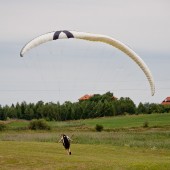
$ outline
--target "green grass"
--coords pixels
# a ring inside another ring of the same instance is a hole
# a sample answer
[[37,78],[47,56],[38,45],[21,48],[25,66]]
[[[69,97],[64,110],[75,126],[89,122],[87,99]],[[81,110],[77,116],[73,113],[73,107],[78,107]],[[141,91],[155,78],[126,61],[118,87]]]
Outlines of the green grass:
[[[137,115],[130,116],[108,117],[103,118],[82,120],[58,122],[53,121],[48,123],[53,129],[49,131],[39,131],[41,130],[34,131],[28,130],[29,121],[17,120],[9,120],[5,122],[7,129],[3,131],[0,131],[0,169],[5,170],[50,170],[71,170],[79,169],[84,170],[114,170],[112,169],[121,170],[165,170],[170,170],[170,113],[167,114]],[[63,144],[56,143],[60,138],[60,133],[65,133],[70,136],[72,136],[73,141],[71,145],[72,152],[71,156],[67,155],[62,145]],[[96,132],[95,129],[96,124],[103,125],[104,131],[100,132]],[[144,122],[148,122],[149,127],[143,128]]]
[[[74,129],[87,130],[94,129],[96,125],[96,124],[103,125],[104,129],[117,129],[126,128],[141,127],[143,126],[145,122],[147,122],[149,127],[161,127],[170,126],[170,113],[166,113],[162,114],[153,114],[147,115],[149,114],[143,115],[129,115],[125,116],[109,117],[100,118],[90,119],[81,120],[65,121],[54,121],[48,122],[52,129],[61,129],[61,130],[65,129],[76,130]],[[7,129],[12,130],[22,130],[27,129],[28,125],[29,125],[29,121],[16,120],[6,121]]]
[[[29,122],[30,121],[15,120],[11,120],[6,122],[8,130],[2,131],[0,134],[0,141],[23,141],[46,142],[54,142],[58,141],[61,133],[69,134],[69,136],[74,135],[73,137],[74,143],[83,144],[110,144],[116,146],[125,146],[145,148],[170,149],[170,114],[153,114],[151,115],[135,115],[129,116],[109,117],[94,119],[78,120],[74,121],[54,122],[48,122],[52,129],[51,131],[33,131],[27,129]],[[104,132],[96,132],[95,129],[96,124],[101,124],[104,128]],[[144,122],[148,121],[150,127],[146,128],[142,127]],[[22,130],[26,129],[28,130]]]
[[161,149],[161,150],[154,149],[132,148],[128,146],[120,147],[109,145],[100,145],[78,144],[71,144],[72,156],[67,155],[62,145],[57,143],[31,142],[18,142],[0,141],[0,169],[7,170],[34,170],[32,169],[41,170],[64,170],[68,169],[75,170],[114,170],[112,169],[121,170],[138,170],[142,169],[149,170],[166,170],[170,169],[170,151]]
[[170,113],[165,113],[167,114],[162,114],[138,115],[130,115],[124,116],[110,117],[95,119],[90,119],[82,120],[81,123],[83,123],[88,126],[95,126],[96,124],[100,124],[104,126],[106,128],[124,128],[139,127],[143,126],[143,124],[147,121],[150,127],[159,126],[170,126]]
[[30,121],[22,120],[14,120],[16,119],[12,120],[5,121],[6,126],[8,130],[24,130],[28,128],[29,122]]
[[[68,131],[63,131],[63,133],[68,134],[66,135],[72,136],[73,142],[75,144],[94,144],[92,145],[99,144],[106,144],[116,146],[124,146],[135,147],[151,149],[151,148],[160,149],[169,149],[170,151],[170,131],[162,131],[156,130],[158,131],[153,130],[155,131],[133,132],[135,131],[129,132],[109,132],[105,131],[101,132],[85,131],[76,131],[72,132]],[[0,141],[15,141],[36,142],[55,142],[59,140],[61,132],[53,131],[21,131],[17,132],[13,131],[8,131],[10,132],[1,132],[0,135]]]

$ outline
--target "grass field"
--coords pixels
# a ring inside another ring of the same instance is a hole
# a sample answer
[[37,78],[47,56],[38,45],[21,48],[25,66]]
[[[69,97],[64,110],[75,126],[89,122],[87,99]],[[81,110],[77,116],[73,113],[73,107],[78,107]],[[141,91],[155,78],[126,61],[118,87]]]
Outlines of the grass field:
[[97,119],[87,119],[81,122],[83,123],[90,126],[93,126],[97,124],[101,124],[102,125],[106,128],[124,128],[139,127],[143,126],[143,125],[146,121],[150,127],[159,126],[163,126],[170,125],[170,115],[169,113],[167,114],[160,114],[142,115],[129,115],[125,116],[109,117]]
[[85,170],[121,170],[125,169],[130,170],[138,170],[142,169],[155,170],[162,170],[169,169],[170,165],[170,152],[166,150],[148,149],[124,147],[119,147],[107,145],[72,144],[72,155],[67,155],[61,144],[44,142],[14,142],[4,141],[0,143],[0,161],[1,169],[6,170],[30,170],[28,169],[44,170],[48,169],[49,170],[65,170],[67,169],[80,170],[78,169]]
[[[125,116],[109,117],[100,118],[80,120],[70,121],[63,121],[59,122],[53,121],[49,122],[49,125],[53,128],[60,129],[64,130],[62,128],[66,129],[77,128],[81,127],[81,130],[85,129],[87,126],[88,130],[94,128],[96,124],[98,124],[103,125],[105,129],[114,129],[127,128],[138,127],[142,127],[145,122],[147,122],[150,128],[151,127],[155,127],[170,126],[170,113],[165,113],[163,114],[153,114],[147,115],[149,114],[143,115],[134,115],[128,116],[130,115]],[[29,122],[27,121],[15,121],[9,120],[11,121],[7,121],[8,129],[20,130],[24,129],[28,126]]]
[[[33,169],[38,170],[53,169],[60,170],[69,169],[74,170],[78,169],[111,170],[115,169],[126,170],[141,170],[145,169],[152,170],[170,170],[170,114],[153,114],[151,115],[140,115],[113,117],[72,121],[60,122],[49,122],[49,124],[53,129],[49,131],[32,131],[27,129],[29,121],[11,120],[4,122],[7,126],[6,130],[0,132],[0,169],[5,170],[26,170]],[[57,142],[61,133],[65,133],[72,137],[73,141],[71,146],[72,152],[71,156],[67,155],[62,145]],[[95,125],[97,124],[103,125],[105,131],[99,132],[95,132]],[[143,123],[148,121],[148,127],[143,129]]]

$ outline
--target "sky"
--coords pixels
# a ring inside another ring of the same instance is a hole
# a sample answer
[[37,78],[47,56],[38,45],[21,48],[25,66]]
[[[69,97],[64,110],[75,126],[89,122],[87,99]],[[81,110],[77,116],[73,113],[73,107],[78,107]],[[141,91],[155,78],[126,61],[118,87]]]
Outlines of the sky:
[[[169,74],[170,60],[170,1],[166,0],[104,0],[86,0],[82,1],[78,0],[31,0],[27,1],[17,0],[0,0],[0,23],[1,21],[0,41],[0,105],[10,105],[10,104],[24,101],[33,103],[41,100],[45,102],[58,102],[62,103],[66,101],[76,102],[82,96],[86,94],[103,94],[109,91],[113,93],[117,97],[130,97],[137,105],[139,102],[160,103],[168,96],[170,96],[170,78]],[[155,95],[151,96],[149,84],[144,74],[136,64],[126,55],[117,49],[102,43],[97,43],[80,40],[64,40],[49,42],[33,49],[26,54],[22,59],[19,55],[20,51],[25,44],[34,38],[45,33],[59,30],[72,30],[107,35],[117,39],[131,47],[144,61],[150,69],[154,78],[155,84]]]

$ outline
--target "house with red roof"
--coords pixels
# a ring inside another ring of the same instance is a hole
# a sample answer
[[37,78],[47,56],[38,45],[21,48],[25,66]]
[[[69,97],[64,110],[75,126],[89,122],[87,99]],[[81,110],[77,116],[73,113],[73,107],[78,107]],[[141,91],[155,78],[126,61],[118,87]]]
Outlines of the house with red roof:
[[93,95],[89,95],[87,94],[78,99],[80,101],[86,100],[90,99]]
[[163,100],[161,104],[164,105],[170,105],[170,97],[168,97],[164,100]]
[[[78,99],[80,101],[88,100],[89,99],[95,95],[89,95],[87,94]],[[112,98],[113,100],[117,100],[118,98],[114,96],[112,96]]]

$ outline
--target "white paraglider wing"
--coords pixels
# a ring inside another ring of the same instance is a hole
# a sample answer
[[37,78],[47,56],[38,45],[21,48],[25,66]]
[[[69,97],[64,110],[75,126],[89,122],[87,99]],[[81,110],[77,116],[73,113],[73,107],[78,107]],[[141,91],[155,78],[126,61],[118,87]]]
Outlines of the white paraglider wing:
[[133,61],[137,63],[140,68],[142,69],[148,80],[150,85],[151,90],[151,94],[154,95],[155,91],[155,87],[153,77],[148,67],[142,59],[130,48],[121,42],[111,37],[103,35],[98,34],[94,34],[82,32],[73,31],[69,31],[63,30],[65,31],[56,31],[44,34],[44,35],[39,36],[28,43],[23,47],[20,53],[20,55],[22,58],[24,54],[29,50],[43,43],[45,43],[49,41],[60,39],[66,39],[73,38],[86,40],[93,41],[97,41],[105,43],[117,48],[129,56]]

